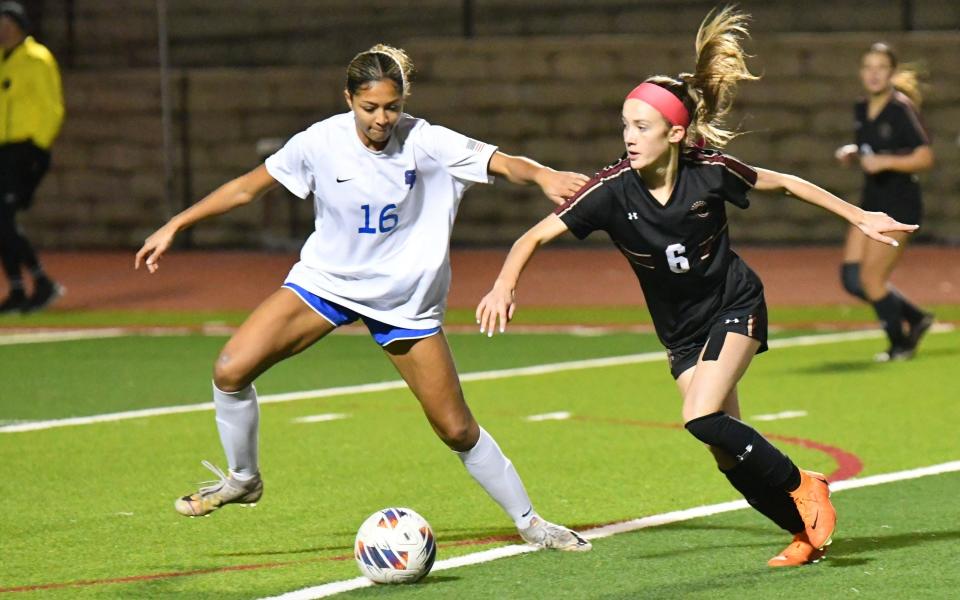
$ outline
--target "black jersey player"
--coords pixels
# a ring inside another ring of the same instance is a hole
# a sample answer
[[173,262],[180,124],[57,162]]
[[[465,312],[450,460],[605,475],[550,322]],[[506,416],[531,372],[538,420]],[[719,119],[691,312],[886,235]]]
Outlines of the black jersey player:
[[[836,158],[847,167],[857,162],[864,172],[864,183],[861,206],[865,210],[883,211],[901,222],[919,224],[922,217],[921,191],[915,174],[933,167],[934,157],[929,138],[917,112],[921,97],[915,73],[908,69],[899,68],[895,53],[886,43],[875,43],[861,58],[860,78],[868,98],[855,104],[856,143],[838,148]],[[933,323],[933,316],[920,309],[889,283],[889,277],[901,257],[908,236],[904,233],[890,233],[900,244],[896,246],[874,243],[852,226],[847,235],[841,272],[842,285],[850,294],[871,303],[889,338],[889,349],[875,356],[878,361],[901,360],[912,357],[922,336]]]
[[789,546],[767,563],[773,566],[794,566],[821,559],[834,531],[836,515],[830,501],[827,481],[821,474],[801,470],[759,433],[740,420],[736,386],[756,353],[766,349],[766,312],[761,281],[731,249],[727,229],[726,202],[745,209],[749,190],[782,191],[842,216],[870,237],[885,243],[895,243],[886,231],[913,231],[917,226],[901,224],[884,214],[864,211],[799,178],[746,165],[719,152],[700,149],[702,141],[720,147],[735,134],[722,128],[738,80],[756,79],[746,67],[740,40],[746,33],[746,16],[729,7],[706,18],[697,35],[697,72],[676,78],[659,76],[648,79],[628,94],[622,110],[625,157],[597,174],[582,190],[516,241],[491,291],[480,302],[476,315],[482,331],[492,333],[498,322],[501,333],[515,310],[514,291],[521,272],[537,248],[568,230],[581,239],[593,231],[605,231],[631,264],[643,288],[658,335],[667,348],[671,369],[683,399],[683,417],[686,429],[709,448],[729,481],[756,509],[795,536]]

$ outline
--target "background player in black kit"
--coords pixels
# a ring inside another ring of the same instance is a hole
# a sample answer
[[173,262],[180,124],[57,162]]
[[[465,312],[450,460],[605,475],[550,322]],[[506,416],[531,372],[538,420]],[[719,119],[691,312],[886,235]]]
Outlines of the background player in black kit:
[[[849,166],[858,162],[865,175],[861,206],[866,210],[881,211],[904,223],[920,224],[922,216],[921,192],[915,174],[933,167],[934,154],[918,113],[921,96],[915,72],[908,69],[899,69],[896,55],[886,43],[875,43],[861,58],[860,77],[868,98],[855,104],[856,142],[839,148],[835,154],[842,165]],[[907,240],[907,233],[893,231],[890,235],[900,243],[896,246],[873,243],[855,227],[851,227],[847,236],[841,273],[842,284],[850,294],[871,303],[889,338],[889,349],[875,356],[877,361],[904,360],[912,357],[921,338],[933,323],[933,316],[914,305],[889,283],[889,277],[900,258]]]
[[864,211],[797,177],[751,167],[716,151],[700,149],[703,142],[722,147],[735,133],[723,129],[722,117],[729,111],[738,80],[757,79],[747,70],[740,41],[746,34],[746,16],[728,7],[704,20],[697,35],[697,66],[694,74],[652,77],[629,93],[622,109],[626,157],[594,176],[577,194],[521,237],[514,245],[492,289],[480,302],[476,315],[482,332],[492,334],[498,320],[501,332],[515,311],[514,291],[521,272],[537,248],[568,230],[581,239],[594,231],[605,230],[630,263],[641,283],[660,341],[667,347],[671,370],[683,399],[685,429],[709,447],[725,476],[753,507],[795,536],[791,544],[767,563],[773,566],[794,566],[820,560],[831,540],[836,518],[824,476],[800,469],[753,428],[741,422],[736,386],[755,354],[766,349],[766,310],[761,281],[730,248],[724,203],[747,208],[749,189],[784,192],[840,215],[873,239],[890,244],[895,241],[881,232],[916,230],[916,225],[904,225],[883,214]]

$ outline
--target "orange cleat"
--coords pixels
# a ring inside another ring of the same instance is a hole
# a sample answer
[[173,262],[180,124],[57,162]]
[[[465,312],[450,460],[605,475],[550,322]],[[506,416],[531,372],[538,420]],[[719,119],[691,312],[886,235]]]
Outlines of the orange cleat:
[[806,532],[802,532],[795,535],[792,542],[782,551],[776,556],[770,559],[767,564],[771,567],[789,567],[815,563],[822,559],[826,553],[825,549],[817,549],[810,542]]
[[801,481],[797,489],[789,493],[796,505],[805,527],[805,532],[809,542],[815,549],[821,549],[830,543],[836,522],[836,512],[829,499],[830,491],[825,476],[817,472],[807,471],[800,469]]

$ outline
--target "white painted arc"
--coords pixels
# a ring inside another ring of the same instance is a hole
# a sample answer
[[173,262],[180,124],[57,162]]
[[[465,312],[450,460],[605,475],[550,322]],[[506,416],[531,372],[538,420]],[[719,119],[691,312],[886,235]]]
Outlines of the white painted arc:
[[[633,531],[744,509],[749,506],[745,500],[734,501],[685,509],[631,520],[599,527],[581,532],[586,539],[599,539]],[[835,492],[960,471],[960,460],[937,465],[843,481],[831,484],[831,490]],[[314,600],[373,585],[371,581],[359,576],[353,579],[338,581],[293,591],[260,600]],[[511,545],[439,561],[434,565],[432,572],[478,564],[521,554],[539,551],[536,547],[528,545]]]

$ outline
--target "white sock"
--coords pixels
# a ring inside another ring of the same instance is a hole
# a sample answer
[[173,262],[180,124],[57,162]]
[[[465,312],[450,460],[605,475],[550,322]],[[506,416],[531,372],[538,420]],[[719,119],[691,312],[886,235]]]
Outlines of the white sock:
[[481,427],[479,440],[473,448],[467,451],[457,453],[469,473],[500,506],[514,522],[518,529],[528,528],[531,520],[538,515],[534,510],[523,484],[512,463],[503,453],[493,438]]
[[213,385],[213,396],[216,412],[216,421],[222,445],[227,458],[229,470],[239,480],[250,479],[259,473],[258,456],[259,409],[255,386],[251,384],[245,388],[236,392],[224,392]]

